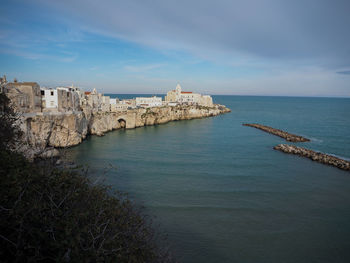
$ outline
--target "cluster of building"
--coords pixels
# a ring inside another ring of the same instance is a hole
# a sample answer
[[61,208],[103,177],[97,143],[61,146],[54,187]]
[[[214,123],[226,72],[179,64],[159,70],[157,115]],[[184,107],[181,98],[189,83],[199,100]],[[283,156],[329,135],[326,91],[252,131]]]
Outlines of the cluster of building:
[[137,97],[133,99],[126,99],[120,100],[117,98],[110,98],[110,96],[105,96],[94,89],[91,91],[84,91],[75,86],[50,88],[41,87],[35,82],[19,82],[16,80],[8,83],[5,76],[0,78],[1,92],[5,93],[10,99],[18,111],[25,113],[50,112],[71,112],[82,111],[85,107],[89,107],[94,112],[102,111],[103,112],[112,112],[125,111],[129,109],[166,106],[187,105],[198,105],[211,107],[213,104],[211,96],[195,93],[182,91],[180,85],[177,85],[176,89],[168,92],[163,102],[162,97],[153,96],[151,97]]
[[213,105],[212,97],[208,95],[202,95],[198,93],[194,93],[189,91],[182,91],[182,87],[178,84],[175,90],[173,90],[169,91],[165,97],[165,101],[169,103],[183,104],[192,105],[199,105],[203,106],[212,107]]

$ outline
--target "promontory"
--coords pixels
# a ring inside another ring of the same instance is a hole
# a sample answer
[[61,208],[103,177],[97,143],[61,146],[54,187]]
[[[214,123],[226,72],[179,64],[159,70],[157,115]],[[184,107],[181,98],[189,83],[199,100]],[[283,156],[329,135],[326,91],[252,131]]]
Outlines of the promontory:
[[56,148],[68,147],[80,144],[89,134],[102,136],[106,132],[118,129],[130,129],[150,125],[163,124],[171,121],[186,120],[214,116],[231,111],[223,105],[214,104],[211,96],[182,90],[181,86],[177,85],[176,89],[169,91],[164,100],[159,96],[143,97],[138,97],[131,99],[121,99],[105,96],[94,89],[90,91],[84,91],[75,86],[50,88],[42,88],[35,82],[7,82],[5,78],[1,78],[1,91],[10,99],[14,109],[18,113],[21,130],[23,131],[23,142],[20,150],[26,154],[28,158],[32,159],[36,157],[49,157],[58,153]]

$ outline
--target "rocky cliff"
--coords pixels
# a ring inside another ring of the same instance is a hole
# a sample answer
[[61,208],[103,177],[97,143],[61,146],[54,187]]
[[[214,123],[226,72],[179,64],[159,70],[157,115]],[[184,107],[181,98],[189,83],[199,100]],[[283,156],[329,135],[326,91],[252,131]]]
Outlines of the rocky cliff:
[[44,146],[63,147],[75,145],[81,143],[88,133],[88,128],[89,120],[85,118],[84,112],[75,113],[55,115],[37,115],[33,117],[26,118],[24,122],[26,138],[28,142],[38,146]]
[[216,107],[211,108],[207,107],[197,106],[191,106],[183,107],[185,106],[171,107],[166,107],[143,109],[139,109],[136,114],[136,119],[135,126],[138,127],[149,125],[161,124],[166,123],[170,121],[181,120],[186,120],[214,116],[231,111],[227,108],[220,105],[216,105]]
[[[229,112],[231,110],[221,105],[215,105],[214,107],[192,106],[178,106],[174,107],[168,106],[143,109],[143,108],[119,112],[91,112],[88,108],[81,112],[68,113],[62,114],[38,114],[31,116],[23,116],[21,126],[24,133],[24,140],[26,143],[27,156],[32,158],[38,155],[44,156],[58,154],[52,148],[70,147],[79,144],[85,139],[88,134],[102,136],[106,132],[125,127],[128,129],[150,125],[162,124],[170,121],[181,120],[186,120],[214,116]],[[47,149],[51,149],[49,154]]]

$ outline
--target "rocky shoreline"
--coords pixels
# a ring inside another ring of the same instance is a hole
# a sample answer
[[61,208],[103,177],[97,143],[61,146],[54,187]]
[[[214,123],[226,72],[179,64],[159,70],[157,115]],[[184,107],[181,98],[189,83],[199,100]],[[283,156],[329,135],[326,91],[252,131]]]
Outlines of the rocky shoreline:
[[247,126],[259,129],[271,134],[278,136],[285,139],[286,140],[292,142],[306,142],[310,141],[310,140],[304,137],[293,134],[277,129],[267,126],[259,124],[250,124],[246,123],[241,125],[246,126]]
[[195,106],[195,105],[168,106],[136,109],[118,112],[94,112],[88,111],[74,112],[62,114],[39,114],[27,116],[23,116],[21,122],[21,128],[24,133],[24,140],[27,146],[23,151],[30,160],[38,156],[44,157],[51,156],[58,154],[57,148],[62,148],[74,146],[79,144],[89,135],[95,135],[102,136],[107,132],[114,130],[123,128],[130,129],[146,126],[166,123],[171,121],[186,120],[215,116],[232,111],[223,105],[215,104],[214,107]]
[[311,150],[293,145],[280,144],[276,146],[275,145],[274,149],[277,150],[287,153],[297,155],[308,158],[314,161],[325,164],[337,167],[338,168],[343,170],[350,171],[350,162],[339,158],[337,157],[322,153]]

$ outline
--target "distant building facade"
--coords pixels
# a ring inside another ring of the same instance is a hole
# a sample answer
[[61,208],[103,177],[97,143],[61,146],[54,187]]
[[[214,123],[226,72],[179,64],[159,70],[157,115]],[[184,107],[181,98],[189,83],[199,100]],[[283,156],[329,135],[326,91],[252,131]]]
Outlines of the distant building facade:
[[107,112],[105,111],[110,111],[110,96],[101,96],[101,111]]
[[141,107],[147,107],[145,108],[152,107],[157,107],[162,106],[162,99],[163,98],[154,96],[152,97],[136,97],[135,101],[136,105],[136,106]]
[[42,107],[43,111],[58,111],[58,93],[56,89],[41,88],[42,103]]
[[205,96],[195,93],[182,91],[179,84],[175,90],[168,92],[165,103],[161,97],[154,96],[150,97],[138,97],[134,99],[126,99],[120,100],[117,98],[111,98],[102,94],[97,92],[95,88],[91,91],[84,91],[75,86],[50,88],[41,87],[35,82],[15,82],[8,83],[5,76],[0,79],[1,88],[0,92],[4,92],[9,98],[15,107],[17,111],[25,113],[31,113],[42,112],[46,113],[63,112],[61,113],[78,111],[91,112],[114,112],[130,110],[139,107],[149,108],[150,107],[158,107],[164,105],[174,106],[180,104],[212,105],[212,101],[210,96]]
[[25,113],[36,112],[41,112],[42,110],[41,96],[40,87],[37,82],[11,82],[3,85],[2,90],[12,102],[16,111]]
[[79,88],[71,86],[72,87],[56,87],[55,89],[51,88],[41,88],[42,108],[43,112],[52,112],[56,111],[60,112],[79,111],[81,110],[81,92]]
[[173,103],[183,104],[192,105],[199,105],[204,106],[211,107],[213,106],[213,102],[211,96],[207,95],[202,95],[198,93],[195,93],[186,91],[182,91],[182,87],[178,84],[175,90],[173,90],[169,91],[165,97],[165,100],[168,104]]
[[94,88],[92,92],[85,92],[86,104],[90,106],[91,107],[93,111],[110,111],[110,97],[108,96],[104,96],[103,94],[96,92],[98,91]]
[[119,99],[117,98],[110,98],[110,104],[115,104],[119,103]]
[[125,99],[121,100],[117,99],[110,99],[111,104],[111,111],[113,112],[124,111],[136,108],[136,100],[134,99]]
[[110,111],[113,112],[120,111],[117,106],[119,103],[119,99],[117,98],[110,98]]
[[80,97],[79,95],[76,91],[77,87],[57,87],[56,90],[57,90],[58,102],[58,111],[62,112],[67,111],[79,111],[81,110],[80,103]]

